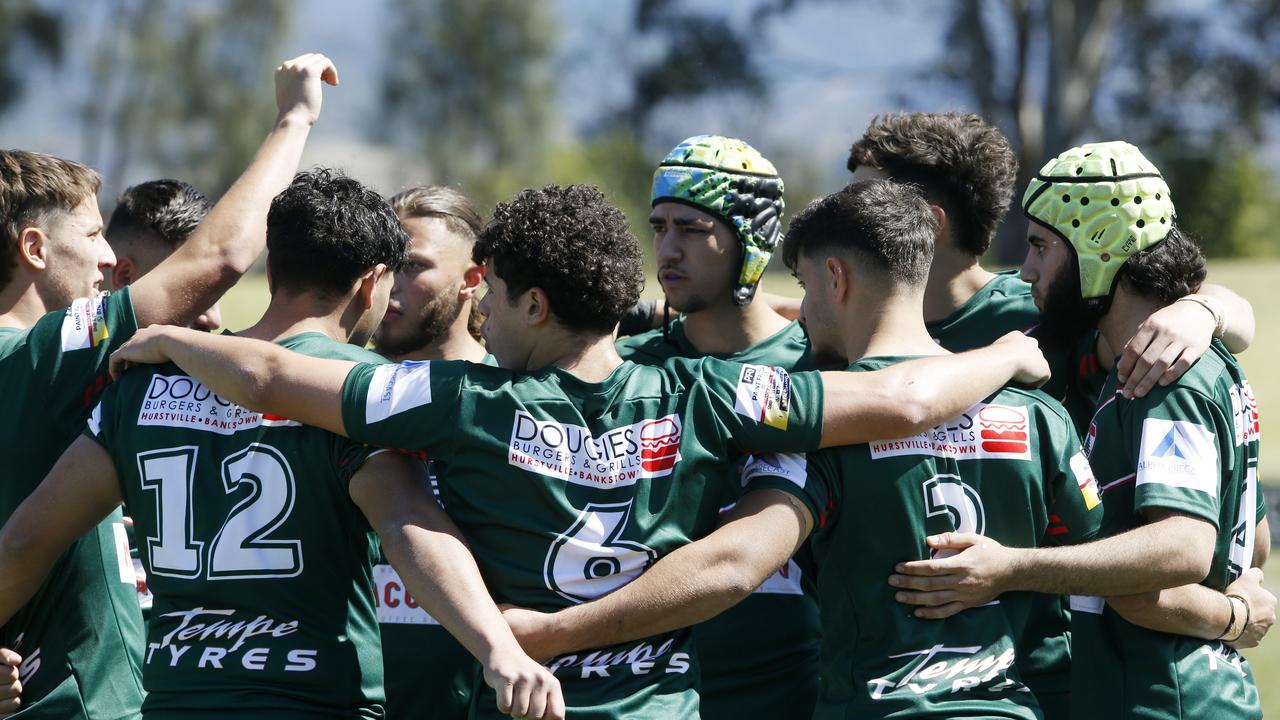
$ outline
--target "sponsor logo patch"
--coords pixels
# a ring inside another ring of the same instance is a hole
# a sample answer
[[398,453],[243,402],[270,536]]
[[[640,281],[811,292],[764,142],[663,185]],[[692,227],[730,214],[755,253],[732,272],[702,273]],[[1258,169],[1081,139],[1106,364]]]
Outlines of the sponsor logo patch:
[[431,387],[430,362],[406,361],[401,363],[377,366],[367,388],[366,403],[366,423],[370,424],[384,420],[391,416],[432,402]]
[[107,295],[103,294],[93,298],[77,298],[66,311],[61,328],[61,348],[63,352],[96,347],[109,339],[109,332],[105,320],[105,304]]
[[1215,494],[1218,486],[1217,452],[1214,435],[1209,429],[1199,423],[1152,418],[1146,418],[1143,423],[1136,482],[1138,486],[1151,483]]
[[393,567],[387,564],[378,564],[373,567],[373,576],[375,587],[375,603],[377,610],[377,619],[380,624],[399,624],[440,625],[437,621],[424,610],[409,593],[402,579]]
[[1082,494],[1087,510],[1092,510],[1101,503],[1098,485],[1095,478],[1088,460],[1083,452],[1078,452],[1070,458],[1069,463],[1076,482]]
[[793,483],[799,488],[804,489],[807,479],[807,460],[804,453],[769,453],[767,454],[754,454],[749,458],[742,471],[742,486],[746,486],[753,480],[760,477],[781,477]]
[[774,428],[785,430],[788,424],[791,391],[789,375],[782,368],[757,365],[743,365],[735,393],[735,409],[737,413]]
[[223,435],[231,435],[237,432],[262,427],[299,427],[300,423],[279,416],[254,412],[222,399],[193,378],[182,375],[155,375],[151,379],[137,419],[137,426],[174,427],[212,432]]
[[1235,442],[1237,446],[1260,440],[1260,418],[1256,398],[1248,381],[1244,380],[1241,384],[1233,387],[1230,394],[1232,403],[1235,433]]
[[605,488],[632,485],[639,479],[669,476],[681,458],[679,449],[682,438],[682,427],[679,415],[672,414],[658,419],[646,420],[605,432],[597,439],[587,427],[535,419],[526,411],[517,411],[514,418],[508,453],[510,465],[580,485]]
[[907,698],[925,696],[943,696],[972,691],[990,693],[1029,692],[1026,687],[1009,676],[1008,670],[1015,664],[1015,651],[1011,648],[985,648],[980,646],[952,647],[936,645],[926,649],[892,655],[888,659],[906,663],[897,670],[868,682],[871,700]]
[[872,459],[903,456],[920,455],[939,457],[993,459],[1032,460],[1029,435],[1030,431],[1028,414],[1025,407],[979,403],[958,417],[918,435],[902,439],[873,441],[870,445]]

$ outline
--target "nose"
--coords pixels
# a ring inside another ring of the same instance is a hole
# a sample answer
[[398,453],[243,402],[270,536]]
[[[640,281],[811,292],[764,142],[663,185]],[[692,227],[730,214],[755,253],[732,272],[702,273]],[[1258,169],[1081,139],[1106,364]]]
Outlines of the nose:
[[116,257],[112,249],[105,239],[105,236],[99,233],[96,240],[97,267],[104,273],[114,267],[116,263]]
[[661,231],[655,231],[655,255],[660,264],[679,260],[681,256],[681,252],[680,247],[674,232],[670,230],[665,230]]
[[1028,283],[1034,284],[1038,277],[1038,271],[1035,265],[1033,249],[1029,249],[1026,257],[1020,271],[1020,279]]
[[199,316],[192,322],[191,328],[207,332],[212,332],[222,327],[222,321],[219,304],[216,302],[212,306]]

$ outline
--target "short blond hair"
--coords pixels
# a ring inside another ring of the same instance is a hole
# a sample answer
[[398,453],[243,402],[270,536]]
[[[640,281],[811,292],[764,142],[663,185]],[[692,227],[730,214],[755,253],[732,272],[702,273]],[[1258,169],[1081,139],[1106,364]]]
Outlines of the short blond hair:
[[29,226],[47,224],[51,211],[72,211],[90,197],[96,197],[101,185],[101,177],[93,170],[79,163],[36,152],[12,150],[0,150],[0,288],[6,287],[12,279],[17,262],[17,245],[21,232]]

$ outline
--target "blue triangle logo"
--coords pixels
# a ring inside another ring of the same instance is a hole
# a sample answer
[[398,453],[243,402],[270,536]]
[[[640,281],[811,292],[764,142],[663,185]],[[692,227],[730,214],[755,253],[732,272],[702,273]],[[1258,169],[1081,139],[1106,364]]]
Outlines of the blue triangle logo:
[[1185,459],[1187,457],[1182,448],[1179,442],[1179,436],[1176,426],[1171,428],[1155,450],[1154,455],[1158,457],[1167,457],[1171,455],[1178,458]]

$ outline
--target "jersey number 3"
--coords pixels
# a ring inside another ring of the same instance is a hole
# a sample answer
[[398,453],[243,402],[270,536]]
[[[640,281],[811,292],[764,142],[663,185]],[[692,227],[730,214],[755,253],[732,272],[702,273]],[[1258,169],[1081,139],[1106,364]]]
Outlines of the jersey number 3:
[[301,542],[296,540],[271,540],[265,539],[286,521],[292,511],[296,493],[294,476],[288,462],[278,450],[268,445],[256,443],[223,459],[221,469],[223,487],[227,495],[248,487],[249,495],[234,506],[210,541],[196,538],[193,504],[194,467],[198,449],[192,445],[141,453],[137,459],[143,489],[155,491],[158,536],[149,536],[146,541],[152,574],[183,578],[240,579],[297,576],[302,570]]
[[[974,488],[964,483],[956,475],[942,474],[931,478],[923,483],[924,503],[927,518],[941,517],[949,522],[951,530],[961,533],[985,534],[985,511],[981,498]],[[945,557],[956,554],[955,550],[931,551],[933,557]]]

